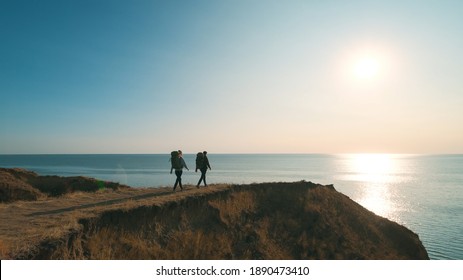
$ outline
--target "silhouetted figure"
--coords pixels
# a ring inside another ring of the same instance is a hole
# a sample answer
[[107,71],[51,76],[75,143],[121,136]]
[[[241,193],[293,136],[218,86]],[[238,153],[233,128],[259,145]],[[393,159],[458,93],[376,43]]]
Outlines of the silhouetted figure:
[[199,153],[197,155],[196,164],[196,168],[195,172],[199,171],[198,170],[198,168],[201,172],[201,176],[199,181],[198,182],[197,187],[198,189],[200,185],[203,180],[205,186],[207,186],[206,179],[206,174],[208,167],[211,171],[211,167],[209,161],[207,157],[207,151],[203,151],[205,152]]
[[183,158],[182,150],[178,150],[177,153],[175,151],[171,153],[171,160],[172,164],[170,172],[171,175],[174,168],[175,170],[176,180],[173,189],[174,192],[176,188],[178,184],[179,185],[181,190],[183,190],[183,188],[181,178],[183,172],[183,168],[185,168],[189,170]]

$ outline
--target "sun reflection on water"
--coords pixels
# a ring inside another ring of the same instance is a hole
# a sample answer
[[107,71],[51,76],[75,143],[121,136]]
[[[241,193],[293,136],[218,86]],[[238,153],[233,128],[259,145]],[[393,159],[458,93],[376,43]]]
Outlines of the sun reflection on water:
[[358,179],[362,181],[378,183],[386,182],[392,174],[394,170],[394,167],[391,155],[385,154],[358,154],[356,155],[352,155],[351,160],[351,166]]
[[361,190],[357,198],[353,198],[361,205],[378,215],[392,219],[397,221],[396,212],[397,208],[394,201],[394,195],[393,184],[397,176],[395,175],[399,172],[399,168],[398,162],[394,155],[386,154],[356,154],[347,156],[347,164],[350,180],[361,182]]

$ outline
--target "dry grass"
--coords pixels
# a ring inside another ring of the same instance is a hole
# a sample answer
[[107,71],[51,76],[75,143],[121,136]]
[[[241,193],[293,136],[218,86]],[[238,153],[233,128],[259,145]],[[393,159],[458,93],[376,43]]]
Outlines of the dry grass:
[[244,191],[242,192],[233,193],[226,199],[217,199],[209,201],[209,204],[219,210],[220,216],[221,221],[228,225],[232,225],[240,222],[243,213],[250,213],[254,211],[255,207],[255,201],[253,193],[249,191]]
[[118,259],[118,257],[122,255],[126,256],[126,259],[151,259],[160,249],[155,242],[146,242],[143,237],[139,236],[135,233],[122,231],[116,231],[107,228],[103,228],[96,233],[88,242],[87,246],[89,254],[88,259]]
[[166,243],[162,245],[157,242],[156,239],[147,239],[146,236],[132,232],[122,231],[114,231],[111,229],[105,228],[97,232],[88,242],[87,248],[90,253],[89,259],[121,259],[121,255],[125,259],[130,259],[134,260],[141,259],[201,259],[222,258],[227,255],[229,259],[231,255],[231,248],[223,245],[230,244],[230,240],[220,240],[223,236],[219,237],[215,235],[198,230],[179,230],[170,232]]

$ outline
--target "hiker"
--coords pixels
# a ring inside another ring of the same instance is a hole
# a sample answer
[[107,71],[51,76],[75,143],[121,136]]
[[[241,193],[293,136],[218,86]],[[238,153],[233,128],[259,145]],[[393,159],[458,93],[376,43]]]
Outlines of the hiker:
[[196,187],[199,188],[201,181],[203,181],[205,186],[207,186],[206,179],[206,173],[207,169],[211,170],[211,167],[208,160],[207,155],[207,151],[203,151],[205,152],[199,153],[197,154],[196,163],[196,168],[195,172],[199,171],[198,170],[198,168],[201,172],[201,176]]
[[170,173],[171,175],[174,168],[175,170],[176,180],[173,189],[174,192],[176,188],[178,184],[179,185],[181,190],[183,190],[182,181],[181,183],[181,178],[183,171],[184,166],[187,170],[189,170],[183,158],[182,150],[178,150],[171,153],[171,168]]

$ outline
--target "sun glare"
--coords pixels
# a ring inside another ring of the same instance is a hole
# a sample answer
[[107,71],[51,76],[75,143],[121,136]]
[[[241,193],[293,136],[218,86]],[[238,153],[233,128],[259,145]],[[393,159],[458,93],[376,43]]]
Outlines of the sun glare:
[[383,183],[388,181],[390,174],[393,173],[395,167],[393,164],[393,159],[391,155],[387,154],[356,154],[351,160],[352,167],[358,175],[363,181],[376,183],[377,182]]
[[396,51],[393,48],[385,46],[357,46],[355,47],[347,47],[342,54],[342,58],[339,60],[343,74],[343,78],[347,83],[347,85],[351,85],[355,87],[374,86],[386,83],[398,75]]
[[371,79],[375,78],[378,74],[380,70],[381,65],[380,64],[379,59],[373,56],[367,56],[359,58],[356,62],[355,62],[353,67],[354,75],[356,78],[361,79]]

